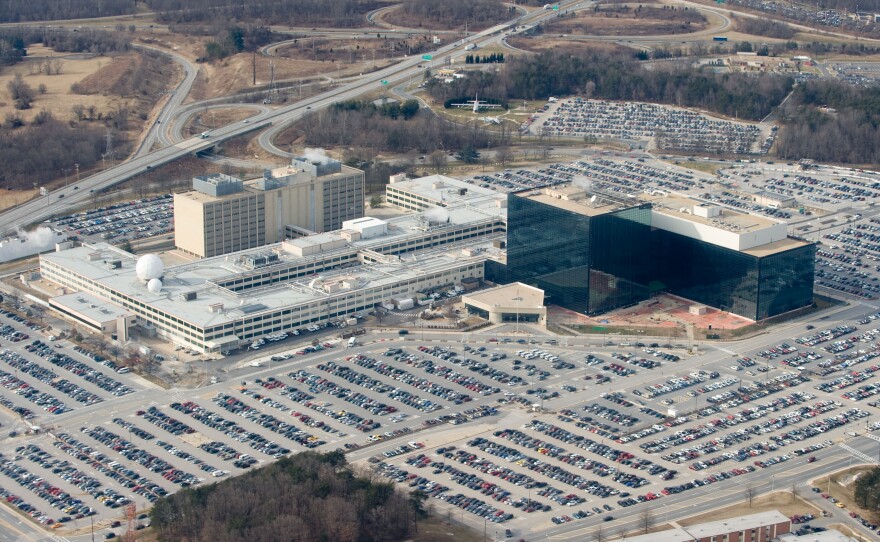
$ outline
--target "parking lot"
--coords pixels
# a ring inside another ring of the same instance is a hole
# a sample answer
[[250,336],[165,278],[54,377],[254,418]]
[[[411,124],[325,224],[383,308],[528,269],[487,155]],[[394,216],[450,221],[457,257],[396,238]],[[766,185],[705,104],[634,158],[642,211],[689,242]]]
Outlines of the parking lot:
[[[144,387],[139,379],[74,350],[69,343],[30,338],[14,343],[2,355],[3,371],[23,385],[2,393],[8,407],[30,412],[30,424],[53,424],[52,434],[22,441],[5,433],[0,450],[0,486],[9,505],[21,508],[43,524],[82,527],[92,518],[105,530],[130,500],[141,509],[170,492],[232,476],[292,452],[343,448],[403,485],[425,491],[440,506],[453,508],[465,522],[490,522],[519,536],[540,529],[607,521],[633,506],[741,477],[753,477],[780,464],[830,453],[833,431],[864,431],[871,406],[859,402],[880,392],[872,383],[879,351],[872,339],[880,332],[877,314],[866,314],[844,325],[821,326],[737,353],[735,357],[711,348],[694,356],[671,344],[571,346],[548,340],[473,335],[469,343],[423,341],[402,335],[385,344],[364,338],[366,344],[353,348],[329,347],[307,353],[298,343],[289,345],[290,356],[273,353],[275,368],[232,368],[225,381],[186,395]],[[16,334],[28,329],[0,315]],[[13,414],[4,408],[4,430]]]
[[173,233],[173,199],[171,194],[164,194],[120,203],[54,219],[50,224],[72,236],[77,236],[81,240],[88,242],[106,241],[117,244],[158,235]]
[[772,144],[774,132],[767,129],[764,135],[758,125],[718,120],[681,108],[638,102],[616,102],[575,98],[548,104],[521,126],[522,132],[555,136],[652,142],[661,151],[705,152],[735,154],[766,153]]

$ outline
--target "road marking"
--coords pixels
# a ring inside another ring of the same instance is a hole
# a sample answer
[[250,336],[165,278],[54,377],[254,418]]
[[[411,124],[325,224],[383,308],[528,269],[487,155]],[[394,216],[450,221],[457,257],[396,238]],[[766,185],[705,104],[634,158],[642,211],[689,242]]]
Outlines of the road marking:
[[850,453],[856,457],[865,461],[872,464],[878,464],[877,460],[876,460],[857,450],[844,444],[841,443],[837,445]]
[[740,355],[738,353],[722,347],[718,346],[716,346],[717,349],[729,354],[736,356]]

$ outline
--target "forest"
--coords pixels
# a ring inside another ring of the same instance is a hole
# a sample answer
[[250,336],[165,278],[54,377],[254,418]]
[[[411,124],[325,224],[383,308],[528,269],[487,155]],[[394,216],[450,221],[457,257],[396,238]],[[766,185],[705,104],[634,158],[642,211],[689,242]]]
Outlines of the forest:
[[500,22],[511,17],[509,9],[499,0],[445,0],[441,2],[434,0],[405,0],[402,5],[402,12],[409,18],[417,19],[430,28],[436,25],[444,27],[463,26],[466,20],[472,26],[486,26]]
[[70,32],[65,30],[42,27],[18,26],[20,27],[0,28],[0,63],[13,64],[21,60],[27,46],[35,43],[39,43],[58,52],[84,52],[103,55],[113,52],[120,52],[128,50],[131,42],[129,37],[123,34],[98,30],[84,29],[78,32]]
[[529,56],[521,55],[507,59],[499,73],[480,73],[456,80],[448,84],[433,80],[426,86],[434,100],[443,101],[456,96],[474,96],[477,92],[482,96],[511,99],[545,99],[549,97],[574,94],[597,99],[643,101],[701,108],[731,117],[750,120],[760,120],[779,104],[792,87],[793,82],[790,77],[776,76],[764,76],[757,78],[744,74],[719,74],[688,67],[655,65],[654,69],[648,70],[627,54],[592,51],[578,55],[549,52]]
[[733,17],[737,30],[746,34],[773,38],[782,39],[789,39],[795,36],[796,32],[794,28],[785,23],[765,18],[741,17]]
[[227,0],[145,0],[150,9],[158,12],[157,18],[162,22],[174,24],[215,23],[226,26],[232,23],[251,22],[253,23],[304,27],[319,26],[352,27],[364,25],[366,13],[372,10],[387,5],[377,0],[283,0],[251,0],[247,2],[231,2]]
[[221,542],[273,542],[281,539],[292,542],[332,541],[337,542],[372,542],[406,540],[416,528],[418,519],[425,516],[423,493],[417,492],[408,495],[395,489],[391,482],[357,475],[346,462],[344,454],[340,452],[326,453],[305,452],[285,457],[270,465],[220,483],[185,489],[157,502],[151,512],[151,523],[160,541]]
[[475,124],[461,125],[450,123],[428,112],[420,111],[407,120],[403,113],[396,117],[386,115],[381,107],[357,109],[336,107],[306,115],[294,125],[295,130],[304,137],[303,143],[308,146],[330,146],[367,148],[375,151],[406,152],[414,149],[422,153],[427,153],[439,148],[450,150],[468,147],[479,148],[509,144],[510,132],[493,132]]
[[777,156],[786,159],[810,158],[819,161],[859,164],[880,164],[880,87],[858,87],[834,80],[806,81],[797,87],[780,112],[780,128],[777,143]]
[[62,169],[71,170],[74,163],[78,163],[83,171],[88,170],[100,161],[101,154],[105,149],[105,136],[106,128],[102,125],[79,125],[72,127],[67,123],[54,119],[47,112],[40,112],[29,126],[20,126],[13,116],[7,116],[0,128],[0,163],[5,164],[0,176],[0,186],[7,188],[13,187],[31,189],[33,183],[43,184],[62,175]]
[[135,3],[131,0],[103,0],[97,1],[79,0],[75,1],[45,0],[4,0],[3,7],[0,11],[0,22],[7,23],[88,18],[113,16],[134,13]]

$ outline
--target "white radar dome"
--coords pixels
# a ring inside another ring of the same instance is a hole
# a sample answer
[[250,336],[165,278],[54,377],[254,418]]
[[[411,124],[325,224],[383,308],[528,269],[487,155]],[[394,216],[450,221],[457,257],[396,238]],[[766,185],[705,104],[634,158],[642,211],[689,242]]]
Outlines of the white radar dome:
[[157,279],[163,275],[164,269],[164,265],[160,258],[154,254],[147,254],[140,257],[136,264],[136,276],[142,281],[148,281],[152,279]]
[[154,294],[160,292],[163,285],[161,281],[157,278],[153,278],[148,281],[147,286],[148,291]]

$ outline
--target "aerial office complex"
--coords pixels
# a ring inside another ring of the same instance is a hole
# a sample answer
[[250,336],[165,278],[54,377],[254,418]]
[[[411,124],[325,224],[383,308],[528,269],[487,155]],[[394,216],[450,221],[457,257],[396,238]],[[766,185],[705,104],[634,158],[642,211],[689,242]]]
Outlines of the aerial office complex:
[[193,190],[174,195],[175,223],[175,244],[178,249],[198,257],[211,257],[282,241],[293,234],[323,232],[341,228],[343,221],[362,217],[364,213],[364,172],[329,159],[319,162],[312,162],[304,158],[294,158],[290,166],[266,172],[263,178],[245,181],[221,173],[193,178]]
[[[520,282],[542,288],[526,301],[523,286],[503,302],[469,295],[469,310],[502,321],[526,317],[543,324],[547,315],[538,308],[542,300],[587,314],[596,314],[642,301],[659,292],[669,292],[753,319],[761,319],[811,304],[815,245],[787,236],[785,223],[667,194],[634,197],[591,191],[572,184],[505,195],[453,179],[434,176],[410,181],[399,179],[388,187],[393,199],[425,210],[385,220],[364,217],[343,221],[339,230],[298,237],[166,268],[141,263],[134,255],[102,243],[60,250],[41,256],[41,275],[59,286],[50,304],[65,315],[87,315],[77,320],[98,331],[126,335],[133,324],[205,353],[229,350],[265,335],[331,320],[378,306],[431,301],[426,292],[485,278],[497,283]],[[221,192],[233,181],[221,177],[216,186]]]
[[317,234],[166,268],[156,263],[156,255],[138,257],[103,243],[61,250],[41,256],[41,275],[59,286],[51,305],[66,316],[88,313],[90,318],[77,318],[80,323],[98,331],[128,332],[119,326],[134,325],[201,352],[222,352],[251,342],[261,336],[302,327],[406,300],[429,303],[432,299],[422,294],[466,281],[483,279],[486,256],[498,253],[506,232],[506,196],[495,192],[478,190],[464,193],[450,187],[448,207],[384,220],[366,217],[343,222],[341,230]]
[[537,285],[547,292],[547,302],[591,315],[640,302],[657,293],[668,292],[758,321],[811,304],[816,245],[787,236],[786,224],[766,218],[660,192],[638,197],[593,191],[574,185],[561,187],[509,194],[508,222],[507,278]]

